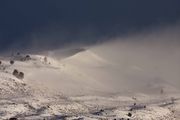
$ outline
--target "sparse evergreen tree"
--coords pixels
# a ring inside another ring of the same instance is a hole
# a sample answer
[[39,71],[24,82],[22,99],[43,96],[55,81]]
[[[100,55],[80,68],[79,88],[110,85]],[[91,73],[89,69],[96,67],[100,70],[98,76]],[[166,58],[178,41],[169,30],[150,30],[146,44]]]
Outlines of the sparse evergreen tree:
[[31,59],[30,55],[26,55],[25,60],[30,60]]
[[13,75],[17,77],[19,72],[17,71],[19,70],[15,69],[14,68]]
[[20,72],[18,76],[19,79],[23,79],[24,77],[24,73],[22,72]]
[[128,113],[128,116],[131,117],[132,117],[132,113]]
[[10,60],[10,64],[13,65],[14,64],[14,60]]

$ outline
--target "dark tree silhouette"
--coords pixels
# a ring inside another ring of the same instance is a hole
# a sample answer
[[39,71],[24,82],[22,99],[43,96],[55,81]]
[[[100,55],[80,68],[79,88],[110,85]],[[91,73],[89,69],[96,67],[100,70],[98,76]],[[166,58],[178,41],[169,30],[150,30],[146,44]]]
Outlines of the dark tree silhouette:
[[22,72],[20,72],[18,76],[19,79],[23,79],[24,77],[24,73]]
[[25,60],[30,60],[31,59],[30,55],[26,55]]
[[13,75],[17,77],[19,72],[17,71],[19,70],[15,69],[14,68]]
[[8,120],[19,120],[15,117],[13,117]]
[[128,116],[131,117],[132,117],[132,113],[128,113]]
[[10,60],[10,64],[13,65],[14,64],[14,60]]

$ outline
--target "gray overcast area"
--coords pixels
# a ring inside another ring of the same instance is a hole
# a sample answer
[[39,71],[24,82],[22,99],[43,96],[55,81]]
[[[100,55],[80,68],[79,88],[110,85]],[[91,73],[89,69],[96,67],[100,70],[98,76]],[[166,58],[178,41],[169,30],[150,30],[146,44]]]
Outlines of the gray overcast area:
[[112,40],[112,38],[120,37],[125,35],[132,34],[136,33],[140,31],[156,29],[157,27],[161,27],[173,25],[177,24],[180,18],[180,13],[179,0],[135,0],[115,0],[111,1],[107,0],[76,0],[78,1],[70,0],[63,1],[55,0],[52,1],[48,0],[32,0],[28,1],[20,0],[16,1],[12,0],[8,0],[4,1],[0,1],[0,48],[1,52],[7,51],[17,50],[40,51],[44,50],[55,49],[71,44],[76,44],[78,43],[83,44],[90,45],[109,40]]

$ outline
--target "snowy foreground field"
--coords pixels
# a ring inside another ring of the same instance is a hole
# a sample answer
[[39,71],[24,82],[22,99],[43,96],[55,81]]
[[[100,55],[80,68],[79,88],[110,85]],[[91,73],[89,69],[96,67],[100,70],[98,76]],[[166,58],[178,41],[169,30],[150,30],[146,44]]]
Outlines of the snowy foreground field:
[[[8,60],[13,59],[8,57],[1,57],[0,74],[0,119],[4,120],[8,119],[17,120],[180,120],[180,97],[179,90],[172,85],[165,82],[161,83],[161,80],[154,81],[138,85],[136,78],[143,72],[143,68],[138,66],[126,67],[125,71],[128,75],[127,75],[115,64],[99,56],[90,50],[77,49],[67,55],[59,59],[48,56],[46,59],[43,55],[30,55],[30,60],[20,60],[24,55],[18,55],[13,58],[14,59],[15,63],[11,66]],[[24,73],[24,79],[19,79],[12,74],[15,69]],[[126,81],[118,82],[114,82],[122,78],[127,79]],[[128,77],[130,74],[135,80],[133,83]],[[128,86],[128,84],[135,85],[134,89],[128,89],[132,86]],[[119,77],[122,73],[123,78]],[[136,75],[132,75],[131,73],[136,73]],[[151,93],[147,92],[151,89]]]

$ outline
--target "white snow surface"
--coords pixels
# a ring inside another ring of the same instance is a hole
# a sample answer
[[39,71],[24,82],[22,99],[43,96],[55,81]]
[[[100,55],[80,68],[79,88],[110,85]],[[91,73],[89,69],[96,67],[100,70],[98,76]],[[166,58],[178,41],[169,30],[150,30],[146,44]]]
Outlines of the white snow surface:
[[[171,85],[165,82],[164,83],[157,83],[156,85],[149,83],[138,86],[139,90],[134,91],[136,87],[131,89],[128,85],[130,81],[128,81],[126,75],[120,77],[122,69],[117,68],[115,63],[107,60],[94,52],[90,50],[84,50],[73,54],[73,55],[59,59],[56,57],[48,56],[46,61],[44,61],[44,55],[30,55],[32,60],[23,61],[15,60],[15,64],[11,65],[9,63],[10,58],[3,58],[0,67],[0,119],[4,120],[12,118],[16,118],[19,120],[72,120],[135,120],[180,120],[180,100],[179,102],[180,95],[178,89]],[[14,69],[24,72],[24,79],[19,79],[12,75]],[[133,64],[129,69],[138,73],[143,71],[143,69]],[[150,94],[145,91],[152,90]],[[163,87],[163,93],[159,93]],[[161,87],[157,86],[160,84]]]

